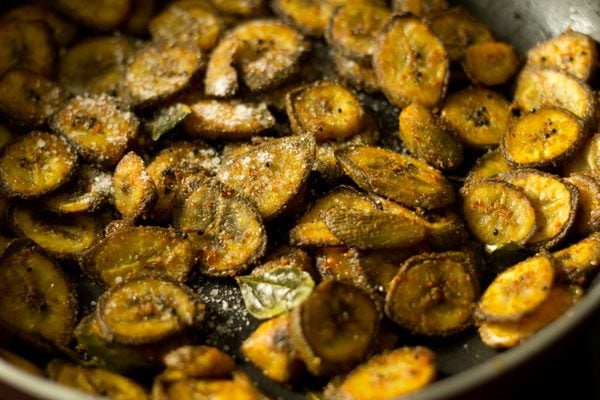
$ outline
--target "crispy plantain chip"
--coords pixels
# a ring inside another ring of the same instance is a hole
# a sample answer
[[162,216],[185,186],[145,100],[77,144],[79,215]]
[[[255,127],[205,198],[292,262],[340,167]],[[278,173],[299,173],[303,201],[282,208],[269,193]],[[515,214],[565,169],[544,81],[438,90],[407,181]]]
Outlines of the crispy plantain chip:
[[191,400],[200,398],[219,399],[261,400],[266,397],[255,386],[250,378],[244,373],[238,371],[233,374],[233,379],[218,379],[214,380],[202,379],[184,379],[176,381],[170,386],[166,392],[166,400]]
[[331,55],[336,71],[343,81],[357,89],[370,93],[380,93],[380,87],[379,82],[374,70],[371,65],[365,65],[350,58],[344,56],[337,51],[331,50]]
[[234,96],[237,92],[239,87],[238,80],[238,73],[235,67],[236,56],[242,43],[241,41],[234,36],[228,36],[220,41],[218,45],[211,53],[207,66],[204,82],[204,91],[207,96],[220,97],[229,97]]
[[131,6],[131,0],[102,0],[91,2],[84,0],[56,0],[55,4],[59,9],[73,19],[78,21],[87,26],[100,30],[110,30],[117,27],[126,20]]
[[223,14],[245,17],[260,16],[266,14],[268,9],[266,0],[212,0],[213,5]]
[[449,9],[447,0],[392,0],[392,10],[399,13],[411,13],[417,16],[428,17]]
[[125,30],[133,34],[142,36],[148,34],[148,24],[155,11],[157,0],[130,0],[132,3],[131,10],[125,23]]
[[184,377],[195,378],[225,378],[229,377],[236,367],[235,362],[231,356],[214,347],[199,345],[195,346],[189,345],[184,345],[169,352],[162,358],[166,369],[159,379],[171,381],[184,378]]
[[489,86],[500,85],[507,83],[517,72],[520,64],[518,53],[512,46],[507,43],[501,42],[486,42],[473,44],[466,48],[462,62],[463,69],[470,81],[475,84],[481,84]]
[[593,233],[587,237],[561,250],[553,252],[552,256],[556,258],[558,271],[568,282],[575,284],[584,285],[590,281],[598,270],[600,266],[600,233]]
[[477,160],[467,175],[466,181],[484,179],[493,177],[501,173],[510,171],[513,167],[508,163],[501,149],[497,148],[489,151],[479,158]]
[[334,0],[271,0],[271,8],[279,17],[292,23],[305,33],[314,36],[322,36],[325,32],[328,23],[336,5]]
[[584,236],[592,232],[600,231],[600,182],[594,176],[585,174],[574,173],[563,179],[577,188],[578,198],[577,210],[575,219],[573,229],[579,235]]
[[69,21],[56,14],[49,8],[42,4],[39,3],[35,4],[27,4],[13,8],[4,14],[2,18],[7,21],[13,20],[27,22],[42,22],[48,26],[57,45],[62,46],[66,46],[73,42],[77,33],[77,27]]
[[121,215],[123,219],[134,220],[145,217],[152,209],[158,197],[156,186],[148,174],[145,168],[143,159],[134,152],[129,152],[118,163],[115,168],[113,179],[113,186],[115,207]]
[[7,14],[0,25],[0,75],[14,68],[20,68],[32,71],[46,77],[50,77],[54,72],[55,68],[56,54],[55,43],[52,34],[44,20],[27,20],[14,18]]

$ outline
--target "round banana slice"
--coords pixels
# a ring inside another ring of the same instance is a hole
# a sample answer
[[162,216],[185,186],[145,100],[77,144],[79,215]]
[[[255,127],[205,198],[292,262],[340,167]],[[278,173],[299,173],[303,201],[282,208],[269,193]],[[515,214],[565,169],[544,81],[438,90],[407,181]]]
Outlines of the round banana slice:
[[145,168],[143,159],[134,152],[129,152],[118,163],[115,168],[113,179],[114,199],[115,206],[121,215],[123,219],[135,220],[144,217],[150,212],[156,201],[158,196],[156,186],[148,174]]

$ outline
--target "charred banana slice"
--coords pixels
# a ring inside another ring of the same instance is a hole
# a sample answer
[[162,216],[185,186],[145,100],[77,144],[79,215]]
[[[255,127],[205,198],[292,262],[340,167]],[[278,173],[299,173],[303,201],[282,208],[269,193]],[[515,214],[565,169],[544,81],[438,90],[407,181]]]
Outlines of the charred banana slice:
[[75,289],[63,271],[53,260],[42,253],[26,241],[14,241],[4,253],[0,260],[0,289],[3,294],[0,298],[0,323],[7,329],[14,332],[25,341],[42,348],[67,346],[71,340],[76,321],[78,305]]
[[461,190],[463,213],[468,227],[477,239],[488,245],[501,246],[513,243],[523,245],[536,233],[536,212],[532,204],[524,192],[515,186],[502,182],[486,180],[468,182]]
[[422,254],[409,258],[402,266],[392,281],[386,297],[385,310],[387,316],[399,325],[415,333],[436,336],[444,336],[464,329],[471,323],[473,314],[479,294],[479,284],[474,273],[476,269],[473,258],[469,254],[460,252]]
[[573,228],[576,233],[583,236],[600,230],[600,183],[594,176],[579,173],[575,173],[563,179],[567,182],[575,186],[579,195],[578,198],[577,210]]
[[247,140],[274,127],[275,119],[264,102],[255,104],[236,100],[200,100],[190,105],[191,112],[183,121],[183,127],[188,135],[208,139]]
[[165,43],[149,45],[136,53],[126,67],[118,90],[120,95],[127,100],[134,106],[141,107],[151,106],[172,96],[187,86],[194,75],[201,67],[203,63],[202,53],[195,47],[183,45]]
[[584,128],[580,120],[574,115],[566,110],[556,109],[540,109],[533,113],[527,114],[515,121],[504,134],[502,142],[502,149],[508,162],[518,167],[533,167],[540,168],[555,165],[560,161],[568,157],[579,149],[586,136]]
[[49,119],[63,104],[67,98],[67,93],[56,83],[34,72],[20,69],[14,69],[5,73],[0,79],[0,114],[4,115],[8,121],[26,128],[36,128],[45,126]]
[[78,96],[69,101],[58,113],[53,116],[51,123],[53,130],[61,134],[74,144],[83,158],[93,164],[98,164],[105,167],[112,167],[120,160],[130,144],[138,135],[139,122],[135,114],[121,107],[117,99],[111,96],[100,94],[87,97]]
[[204,316],[204,304],[200,302],[189,288],[175,282],[161,279],[148,277],[130,280],[110,289],[99,298],[97,312],[101,329],[118,343],[127,344],[144,344],[156,342],[194,326],[201,322]]
[[158,197],[156,186],[148,174],[145,168],[143,159],[134,152],[129,152],[118,163],[115,168],[113,179],[114,202],[116,208],[124,219],[135,220],[146,216],[152,209]]
[[326,81],[322,81],[290,91],[286,97],[286,110],[294,134],[311,134],[320,142],[333,139],[337,140],[347,138],[356,134],[364,128],[365,120],[365,112],[360,102],[352,91],[337,83]]
[[291,337],[293,346],[299,357],[306,365],[309,372],[318,376],[338,374],[351,368],[365,357],[377,333],[380,319],[379,310],[369,295],[363,291],[349,284],[334,280],[325,280],[315,288],[309,298],[292,312],[291,321]]
[[583,81],[588,81],[594,77],[598,64],[597,58],[598,54],[596,41],[583,33],[567,30],[566,32],[554,38],[539,44],[528,52],[527,57],[528,64],[543,67],[554,67],[566,72]]
[[117,88],[127,62],[134,52],[135,46],[131,39],[123,36],[99,36],[82,41],[69,48],[61,58],[58,69],[58,82],[67,89],[78,95],[108,93],[114,92]]
[[166,276],[177,281],[184,281],[197,260],[196,252],[188,241],[176,235],[173,230],[165,228],[145,226],[138,227],[126,227],[109,234],[92,248],[90,252],[82,261],[87,272],[104,285],[109,287],[149,273]]
[[302,190],[314,163],[315,151],[315,141],[311,135],[302,135],[270,140],[230,160],[221,166],[217,176],[221,181],[255,203],[262,217],[266,219],[272,218],[282,213],[291,206],[297,195],[302,195]]
[[463,147],[461,142],[450,132],[444,127],[436,116],[431,111],[419,104],[414,103],[402,110],[399,119],[399,134],[404,145],[411,154],[417,158],[437,168],[444,170],[450,170],[458,168],[462,164],[463,158]]
[[[336,385],[331,384],[325,389],[326,399],[379,400],[385,400],[399,398],[419,390],[432,382],[436,377],[435,358],[434,352],[425,347],[403,347],[373,357],[353,370]],[[376,387],[376,392],[372,389]]]
[[557,261],[557,268],[561,275],[569,282],[575,284],[583,285],[589,282],[594,276],[600,267],[600,233],[594,233],[564,249],[552,253],[552,255]]
[[148,400],[149,398],[145,390],[132,380],[120,375],[98,368],[88,368],[74,365],[55,359],[47,365],[48,374],[51,379],[63,385],[75,388],[86,393],[124,400]]
[[4,147],[0,156],[0,184],[4,193],[11,197],[32,198],[51,192],[67,182],[77,167],[77,153],[63,138],[46,132],[34,131],[19,138],[14,142]]
[[479,88],[471,87],[447,96],[440,116],[455,130],[466,146],[478,148],[489,148],[499,145],[510,121],[510,103],[500,94],[490,90]]
[[520,343],[559,317],[566,311],[578,302],[583,295],[582,288],[575,286],[557,286],[551,290],[547,298],[532,314],[525,316],[519,320],[514,322],[483,322],[479,328],[479,333],[483,342],[488,346],[495,349],[503,349],[512,347]]
[[491,150],[479,158],[471,169],[466,179],[467,181],[474,180],[479,180],[493,177],[501,173],[510,171],[513,167],[508,163],[501,149],[497,149]]
[[20,19],[14,19],[9,16],[6,16],[0,27],[0,76],[11,69],[18,68],[22,68],[37,73],[46,77],[50,77],[55,71],[56,52],[54,40],[50,31],[44,21],[28,21]]
[[10,221],[14,229],[37,244],[43,249],[60,258],[67,258],[76,256],[91,248],[101,236],[104,225],[102,219],[97,216],[90,216],[82,214],[75,214],[67,218],[43,213],[39,210],[25,203],[19,203],[13,207],[10,213]]
[[489,86],[500,85],[505,84],[516,74],[520,64],[518,54],[512,46],[503,42],[485,42],[471,45],[466,48],[462,62],[463,69],[470,81],[475,84],[481,84]]
[[125,22],[131,7],[131,0],[102,0],[91,2],[84,0],[58,0],[54,3],[59,9],[73,19],[78,21],[87,26],[100,30],[107,31],[118,27],[121,23]]
[[496,277],[482,295],[475,313],[476,317],[480,320],[489,322],[516,321],[536,311],[542,303],[548,299],[555,281],[556,271],[555,261],[548,253],[533,256],[505,270]]
[[574,224],[578,198],[577,189],[571,184],[553,175],[530,169],[523,169],[501,174],[499,178],[517,187],[523,191],[531,203],[536,212],[536,232],[528,239],[527,243],[532,246],[550,248],[562,241]]
[[447,54],[442,43],[424,22],[414,16],[406,15],[402,16],[396,15],[389,20],[380,35],[373,57],[373,66],[377,75],[382,91],[391,102],[399,107],[405,107],[412,103],[418,103],[429,108],[433,108],[441,101],[444,96],[449,76],[449,63]]
[[428,209],[432,209],[444,207],[454,202],[455,198],[454,190],[449,182],[438,170],[414,158],[381,148],[369,146],[356,146],[337,151],[336,156],[345,173],[363,189],[388,198],[410,207],[422,207]]

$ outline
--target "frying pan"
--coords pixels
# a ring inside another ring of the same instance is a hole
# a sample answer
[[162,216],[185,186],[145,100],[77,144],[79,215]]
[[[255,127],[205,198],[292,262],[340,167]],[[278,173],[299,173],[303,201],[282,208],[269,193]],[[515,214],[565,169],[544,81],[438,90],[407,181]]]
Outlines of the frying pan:
[[[459,399],[489,398],[509,378],[518,377],[517,372],[551,357],[559,342],[563,341],[585,322],[600,315],[600,274],[591,284],[584,299],[556,321],[529,340],[513,349],[498,354],[484,346],[473,329],[456,336],[439,341],[428,339],[407,337],[401,339],[404,344],[423,344],[432,348],[437,354],[437,362],[441,380],[408,398],[412,400]],[[600,0],[462,0],[454,2],[464,5],[491,27],[497,37],[510,43],[523,53],[538,42],[556,35],[570,27],[600,40]],[[195,286],[204,296],[208,311],[206,342],[218,346],[235,354],[241,342],[259,323],[246,315],[237,287],[232,282],[224,281],[217,282],[200,280]],[[0,398],[15,400],[23,399],[84,400],[94,398],[17,369],[0,359]],[[300,395],[264,379],[252,366],[242,364],[242,368],[254,378],[266,393],[282,399],[302,399]],[[511,263],[509,259],[493,260],[500,268]]]

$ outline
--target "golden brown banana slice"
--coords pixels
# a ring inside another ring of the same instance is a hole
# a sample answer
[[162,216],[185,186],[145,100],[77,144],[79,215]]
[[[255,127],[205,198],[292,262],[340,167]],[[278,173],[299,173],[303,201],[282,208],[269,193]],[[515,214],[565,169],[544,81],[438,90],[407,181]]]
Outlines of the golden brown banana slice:
[[26,203],[19,203],[13,207],[10,213],[10,221],[13,229],[37,244],[43,249],[59,258],[71,258],[80,254],[93,246],[101,237],[104,226],[102,219],[97,216],[90,216],[82,214],[75,214],[67,218],[46,214]]
[[507,83],[517,72],[520,64],[518,53],[510,44],[503,42],[486,42],[473,44],[465,49],[464,56],[461,63],[464,71],[471,82],[475,84],[481,84],[489,86],[500,85]]
[[221,40],[215,49],[211,53],[207,66],[204,82],[204,91],[207,96],[220,97],[232,97],[238,92],[238,73],[235,67],[236,56],[242,44],[241,41],[234,36],[228,36]]
[[309,44],[300,33],[293,28],[283,23],[269,19],[263,19],[247,22],[239,25],[227,34],[241,42],[236,54],[236,62],[241,80],[253,92],[263,91],[276,86],[282,83],[298,71],[298,64],[301,57],[310,48]]
[[426,236],[426,228],[416,220],[405,215],[376,210],[364,212],[349,210],[334,206],[326,211],[323,216],[325,223],[330,231],[346,245],[364,250],[377,249],[405,248],[415,245],[424,241]]
[[574,223],[578,199],[577,189],[571,184],[555,176],[532,169],[523,169],[501,174],[499,178],[517,187],[523,191],[531,203],[536,212],[536,232],[528,239],[527,244],[536,247],[551,248],[563,240]]
[[330,51],[336,71],[343,81],[360,90],[370,93],[376,93],[380,92],[379,82],[374,70],[371,65],[364,65],[354,60],[344,56],[336,51],[332,50]]
[[260,369],[264,375],[277,382],[287,383],[292,380],[301,372],[302,366],[299,360],[295,358],[290,338],[290,314],[284,314],[262,323],[241,345],[240,350],[249,361]]
[[11,69],[20,68],[32,71],[46,77],[50,77],[54,72],[55,68],[56,54],[55,43],[52,34],[45,21],[28,21],[20,19],[14,19],[7,15],[0,26],[0,76]]
[[0,316],[0,324],[26,341],[39,348],[45,349],[56,346],[67,346],[72,338],[76,321],[78,305],[75,289],[64,272],[52,259],[45,255],[29,242],[25,241],[14,241],[4,253],[0,259]]
[[156,342],[199,324],[204,317],[204,305],[188,287],[173,281],[157,278],[148,277],[129,280],[108,290],[99,297],[97,312],[101,329],[114,339],[117,343],[128,344],[144,344]]
[[0,184],[4,193],[11,197],[34,198],[50,192],[58,188],[69,180],[77,166],[77,153],[62,137],[45,132],[35,131],[20,137],[15,141],[3,148],[0,158]]
[[46,24],[50,30],[57,45],[62,46],[66,46],[73,42],[77,33],[77,28],[70,22],[55,13],[44,5],[39,4],[29,4],[13,8],[4,14],[2,18],[7,21],[13,20],[31,22],[41,22]]
[[360,262],[360,254],[355,248],[351,248],[339,246],[334,246],[330,247],[322,247],[315,250],[315,261],[317,270],[321,280],[332,279],[346,282],[367,291],[371,291],[365,276],[362,272]]
[[95,245],[85,257],[82,263],[88,273],[95,278],[102,284],[109,287],[140,276],[150,274],[162,275],[181,282],[185,280],[197,260],[196,251],[188,241],[178,235],[171,229],[158,227],[144,226],[137,227],[129,226],[108,234],[105,238]]
[[359,100],[351,90],[338,83],[327,81],[320,81],[310,85],[289,91],[286,97],[286,109],[292,130],[296,134],[312,134],[317,141],[336,140],[344,139],[354,135],[362,130],[366,122],[365,112]]
[[523,191],[515,186],[502,182],[487,180],[476,180],[468,182],[461,190],[463,213],[466,222],[470,230],[477,239],[486,244],[496,246],[502,246],[513,243],[523,245],[529,240],[536,231],[536,222],[537,218],[535,210],[531,202]]
[[588,173],[600,169],[600,134],[595,134],[586,140],[580,151],[564,164],[563,169],[563,176],[567,176],[572,173]]
[[146,216],[153,207],[158,197],[156,187],[145,168],[143,159],[134,152],[129,152],[118,163],[115,168],[113,179],[113,186],[115,207],[121,215],[123,219],[134,220]]
[[566,72],[583,81],[588,81],[594,77],[598,64],[597,58],[598,54],[596,41],[587,35],[569,29],[560,35],[539,44],[528,52],[527,57],[528,64],[543,67],[554,67]]
[[373,66],[378,78],[382,91],[391,102],[401,108],[405,107],[412,103],[418,103],[429,108],[437,106],[444,97],[449,76],[449,63],[447,54],[442,43],[424,22],[414,16],[406,15],[396,15],[388,21],[378,39],[378,43],[373,56]]
[[466,179],[467,181],[472,180],[477,180],[489,178],[501,173],[510,171],[513,167],[508,163],[501,149],[497,148],[498,149],[491,150],[479,158],[477,160],[471,169]]
[[102,0],[91,2],[84,0],[57,0],[55,3],[56,7],[74,20],[78,21],[85,25],[98,30],[107,31],[116,28],[126,20],[131,7],[131,0]]
[[353,210],[366,212],[375,210],[375,205],[372,200],[363,194],[348,186],[339,186],[323,197],[318,200],[298,221],[294,227],[289,232],[290,240],[293,245],[308,246],[338,246],[342,244],[341,240],[334,235],[327,226],[324,220],[324,216],[327,211],[333,207],[337,207],[351,211]]
[[365,357],[377,333],[380,319],[380,313],[376,305],[367,293],[349,284],[334,280],[325,280],[316,287],[308,299],[298,307],[292,311],[291,320],[291,337],[293,346],[299,357],[306,365],[309,372],[318,376],[339,374],[350,369]]
[[203,51],[209,51],[216,45],[219,37],[224,27],[224,22],[223,20],[209,2],[199,1],[179,0],[170,3],[164,10],[153,18],[150,22],[148,28],[154,41],[159,42],[168,42],[194,46]]
[[312,258],[305,250],[295,247],[283,245],[270,252],[264,259],[263,262],[252,270],[251,274],[256,275],[262,275],[275,269],[285,267],[293,267],[306,272],[312,276],[315,272],[313,266],[313,262]]
[[437,116],[423,106],[417,103],[414,103],[403,109],[399,118],[399,135],[406,149],[415,157],[437,168],[444,170],[450,170],[458,168],[462,164],[463,158],[463,148],[462,144],[454,135],[443,126]]
[[327,25],[336,6],[336,0],[271,0],[271,9],[281,18],[289,21],[299,28],[303,32],[309,35],[316,36],[322,36],[325,32]]
[[565,110],[549,108],[542,108],[533,113],[527,114],[514,121],[504,134],[502,144],[504,155],[508,162],[518,167],[533,167],[538,168],[553,166],[577,151],[587,136],[581,121],[573,114]]
[[479,333],[483,342],[488,346],[495,349],[504,349],[512,347],[522,342],[559,317],[570,308],[577,303],[583,295],[583,289],[577,286],[557,286],[551,290],[547,298],[532,314],[525,316],[518,321],[500,322],[483,322],[479,328]]
[[203,174],[197,174],[186,177],[182,180],[179,186],[174,203],[173,212],[173,225],[178,229],[186,233],[191,233],[195,232],[202,234],[215,220],[223,202],[226,201],[227,195],[222,193],[225,189],[216,182]]
[[516,107],[528,112],[545,107],[554,107],[566,109],[574,114],[583,121],[586,127],[595,124],[597,100],[592,90],[588,85],[572,76],[555,69],[528,66],[521,71],[517,79],[514,100]]
[[175,382],[170,386],[166,392],[166,400],[182,400],[205,399],[225,400],[228,399],[251,400],[263,400],[265,397],[253,383],[249,377],[243,373],[238,371],[233,374],[233,379],[202,380],[184,379]]
[[563,179],[576,187],[579,195],[575,220],[573,228],[577,234],[583,236],[600,230],[600,183],[594,176],[578,173],[574,173]]
[[460,60],[468,46],[478,43],[490,42],[494,40],[493,36],[489,28],[484,24],[476,19],[465,9],[461,7],[452,7],[445,12],[435,15],[431,20],[431,28],[434,33],[442,42],[448,53],[450,60],[455,61]]
[[434,352],[425,347],[402,347],[373,357],[363,364],[355,368],[336,385],[330,384],[325,390],[327,399],[379,400],[387,400],[399,398],[419,390],[431,383],[435,378],[436,372]]
[[499,145],[510,121],[510,103],[499,93],[482,88],[471,87],[451,94],[445,100],[441,114],[442,119],[453,127],[465,144],[470,147],[481,148],[489,148]]
[[21,69],[15,69],[7,72],[0,79],[0,114],[4,115],[7,120],[15,124],[28,128],[37,128],[45,126],[48,120],[63,104],[67,97],[67,93],[56,83],[34,72]]
[[136,53],[124,70],[118,93],[134,106],[143,107],[151,106],[172,96],[187,86],[194,75],[203,65],[202,53],[195,47],[166,43],[160,43],[149,45]]
[[202,345],[193,346],[191,345],[184,345],[169,352],[162,358],[167,369],[160,376],[161,379],[171,381],[184,378],[206,378],[211,379],[225,378],[229,377],[236,367],[235,362],[232,357],[216,348]]
[[112,167],[120,160],[130,144],[138,136],[139,122],[134,113],[122,107],[117,98],[103,94],[86,97],[77,96],[71,100],[53,116],[51,123],[53,130],[61,134],[74,144],[81,156],[88,162],[106,167]]
[[133,34],[143,36],[148,34],[148,25],[150,20],[154,14],[156,7],[156,0],[130,0],[132,3],[131,10],[125,23],[125,30]]
[[283,213],[301,193],[314,163],[315,151],[315,142],[313,137],[309,135],[301,135],[269,140],[238,156],[233,158],[221,166],[217,176],[221,181],[255,203],[262,217],[266,219],[272,218]]
[[475,313],[476,317],[480,320],[488,322],[516,321],[536,311],[542,303],[548,299],[554,285],[556,273],[556,261],[547,253],[540,253],[510,267],[499,274],[483,293]]
[[80,166],[72,180],[65,186],[41,199],[41,204],[43,208],[54,213],[60,214],[83,213],[91,213],[97,211],[105,206],[108,201],[112,191],[112,177],[110,173],[105,172],[86,164]]
[[409,258],[404,263],[392,281],[386,297],[385,310],[387,316],[397,324],[417,334],[436,336],[445,336],[463,329],[470,325],[475,307],[479,294],[479,284],[474,272],[476,268],[473,258],[469,254],[461,252],[447,252],[423,254]]
[[148,400],[149,397],[144,389],[134,381],[121,375],[116,374],[103,369],[82,367],[67,363],[61,360],[55,359],[50,362],[46,368],[51,379],[63,385],[75,388],[85,393],[123,400]]
[[275,126],[275,119],[264,103],[251,103],[238,100],[200,100],[190,105],[191,113],[183,120],[183,127],[187,134],[191,136],[209,139],[242,140],[247,140]]
[[200,141],[194,142],[180,141],[172,144],[158,153],[146,169],[152,180],[156,185],[158,193],[158,199],[152,212],[152,218],[160,222],[168,221],[170,219],[176,192],[181,181],[187,176],[201,172],[206,170],[214,173],[220,164],[220,158],[215,149]]
[[573,244],[566,248],[552,253],[552,255],[557,261],[557,267],[559,272],[568,282],[580,285],[584,285],[592,279],[600,267],[600,233],[592,233],[591,235]]
[[427,164],[411,157],[378,147],[368,146],[357,146],[336,151],[336,156],[345,173],[363,189],[388,198],[410,207],[419,207],[430,209],[445,207],[455,201],[455,195],[451,184],[440,172]]
[[348,58],[363,62],[370,63],[377,44],[377,38],[386,23],[392,14],[388,8],[375,2],[363,2],[349,2],[345,5],[338,8],[334,11],[329,21],[325,36],[327,42],[331,48]]
[[58,82],[67,89],[76,94],[82,95],[87,94],[113,93],[117,88],[127,62],[134,52],[135,48],[134,42],[125,36],[101,36],[83,40],[68,49],[61,57],[58,68]]
[[392,10],[399,13],[411,13],[417,16],[426,17],[434,15],[443,11],[447,10],[448,6],[447,0],[392,0]]

